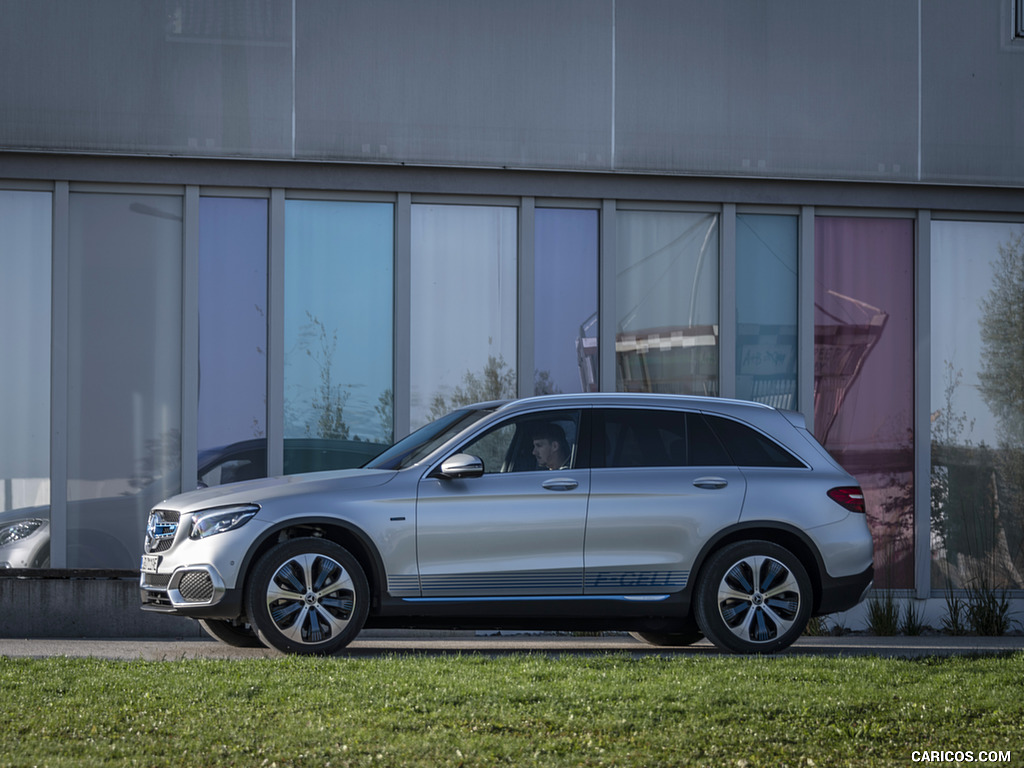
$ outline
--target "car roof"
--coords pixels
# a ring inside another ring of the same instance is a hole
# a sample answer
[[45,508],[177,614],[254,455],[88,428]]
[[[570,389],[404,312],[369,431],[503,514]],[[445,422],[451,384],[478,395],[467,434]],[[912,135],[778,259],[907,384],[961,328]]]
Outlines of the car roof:
[[554,407],[615,406],[628,406],[665,407],[703,409],[721,412],[743,411],[750,409],[763,412],[777,411],[771,406],[758,402],[717,397],[647,393],[583,393],[544,395],[512,400],[483,403],[476,407],[495,408],[503,413],[548,406]]

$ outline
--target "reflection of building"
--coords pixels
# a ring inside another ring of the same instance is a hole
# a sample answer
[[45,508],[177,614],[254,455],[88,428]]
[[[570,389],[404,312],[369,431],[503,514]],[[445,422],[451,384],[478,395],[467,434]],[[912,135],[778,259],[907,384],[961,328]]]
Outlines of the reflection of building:
[[617,333],[615,347],[618,388],[623,391],[638,392],[659,392],[715,396],[719,394],[718,375],[718,328],[714,326],[697,326],[688,328],[662,328],[630,333]]
[[816,432],[827,443],[833,425],[840,412],[844,399],[862,371],[865,361],[884,331],[888,314],[881,309],[829,290],[830,307],[815,305],[820,317],[815,326],[815,344],[814,409]]

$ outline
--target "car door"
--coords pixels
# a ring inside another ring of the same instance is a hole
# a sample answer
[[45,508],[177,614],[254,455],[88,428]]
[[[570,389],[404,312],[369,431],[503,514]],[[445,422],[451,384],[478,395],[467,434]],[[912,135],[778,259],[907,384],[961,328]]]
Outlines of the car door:
[[649,408],[595,408],[592,413],[592,474],[585,551],[585,593],[590,594],[660,594],[680,591],[688,584],[690,570],[701,547],[715,531],[739,520],[745,492],[745,480],[699,413]]
[[[584,452],[579,450],[581,410],[545,411],[511,418],[493,427],[451,453],[473,455],[483,460],[484,470],[479,476],[459,478],[441,477],[437,466],[419,482],[417,502],[417,546],[421,588],[423,597],[449,597],[579,595],[583,592],[583,547],[590,479]],[[533,436],[553,425],[562,431],[567,446],[565,463],[553,469],[539,467],[534,451]]]

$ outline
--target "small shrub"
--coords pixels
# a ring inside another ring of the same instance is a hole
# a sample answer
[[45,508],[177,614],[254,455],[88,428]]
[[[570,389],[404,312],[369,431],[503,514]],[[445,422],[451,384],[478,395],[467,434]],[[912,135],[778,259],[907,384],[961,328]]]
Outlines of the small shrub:
[[968,623],[972,630],[979,635],[994,636],[1002,636],[1010,629],[1009,609],[1009,603],[1005,590],[997,590],[989,586],[986,579],[982,578],[977,586],[968,587],[967,594],[967,615]]
[[967,601],[962,597],[953,593],[952,589],[947,589],[945,594],[946,614],[942,620],[942,626],[945,632],[951,635],[958,636],[967,635],[969,628],[967,614]]
[[898,634],[900,626],[900,609],[891,592],[887,590],[880,595],[874,593],[868,602],[868,626],[870,631],[879,636],[892,636]]
[[923,616],[915,601],[911,598],[907,603],[903,617],[900,623],[900,629],[903,634],[910,636],[916,636],[921,635],[926,626],[923,620]]
[[804,632],[804,636],[818,637],[829,636],[831,633],[823,616],[815,616],[809,620]]

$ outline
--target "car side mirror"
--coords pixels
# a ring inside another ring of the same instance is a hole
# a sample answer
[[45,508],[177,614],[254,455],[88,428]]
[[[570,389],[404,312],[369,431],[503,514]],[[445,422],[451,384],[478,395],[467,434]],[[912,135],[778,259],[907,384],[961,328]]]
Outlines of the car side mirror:
[[484,471],[484,465],[481,458],[468,454],[460,453],[447,458],[440,466],[440,476],[446,479],[463,479],[483,476]]

